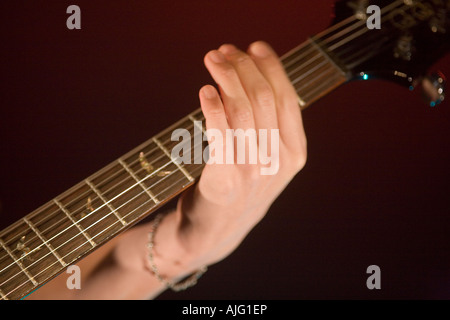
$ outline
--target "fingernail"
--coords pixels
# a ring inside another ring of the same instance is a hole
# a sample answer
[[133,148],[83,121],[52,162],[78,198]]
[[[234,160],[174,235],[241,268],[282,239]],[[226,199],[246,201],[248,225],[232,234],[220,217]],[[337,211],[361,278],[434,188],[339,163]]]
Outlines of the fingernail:
[[256,42],[252,43],[249,49],[250,53],[255,56],[260,58],[264,58],[270,55],[271,54],[271,50],[269,49],[268,45],[261,41]]
[[214,50],[216,51],[211,51],[209,55],[210,59],[214,62],[218,63],[222,63],[226,61],[225,57],[221,52]]
[[204,97],[208,99],[212,99],[216,96],[216,92],[215,88],[209,85],[202,87],[202,93]]
[[238,50],[234,45],[230,44],[223,44],[219,49],[219,51],[226,55],[232,55],[238,52]]

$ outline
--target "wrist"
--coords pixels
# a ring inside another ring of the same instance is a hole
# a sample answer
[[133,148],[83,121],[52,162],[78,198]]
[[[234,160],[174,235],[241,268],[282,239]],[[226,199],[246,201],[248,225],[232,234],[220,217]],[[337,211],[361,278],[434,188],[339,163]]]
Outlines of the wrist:
[[145,258],[147,267],[151,272],[155,274],[154,266],[158,267],[158,275],[169,281],[174,282],[193,272],[196,268],[193,255],[187,251],[185,247],[180,240],[179,233],[179,219],[175,210],[163,215],[159,221],[158,215],[151,223],[151,228],[148,234],[147,253]]
[[[154,250],[155,246],[155,235],[156,231],[164,217],[164,214],[158,214],[154,220],[152,226],[152,230],[149,232],[148,253],[150,268],[156,278],[163,284],[174,291],[181,291],[191,287],[197,284],[198,279],[207,271],[207,265],[203,266],[187,277],[183,276],[177,276],[169,277],[162,275],[159,269],[155,263],[155,257],[156,255]],[[184,271],[180,273],[184,275]],[[178,278],[182,279],[182,282],[180,279],[180,282]],[[177,273],[176,271],[173,272]]]

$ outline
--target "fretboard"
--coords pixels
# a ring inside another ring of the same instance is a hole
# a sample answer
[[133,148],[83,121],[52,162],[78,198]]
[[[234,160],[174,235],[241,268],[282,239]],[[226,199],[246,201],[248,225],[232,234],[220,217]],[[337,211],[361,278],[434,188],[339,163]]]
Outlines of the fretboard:
[[[157,135],[28,215],[0,233],[0,299],[18,299],[22,298],[110,239],[116,236],[152,213],[167,202],[195,183],[200,176],[204,165],[201,152],[205,146],[202,137],[204,130],[204,119],[202,111],[198,109]],[[304,108],[346,81],[345,73],[330,57],[319,41],[311,39],[282,57],[282,61],[291,80],[298,93],[300,106]],[[193,145],[191,155],[191,164],[180,164],[171,157],[172,148],[180,142],[171,140],[172,131],[178,128],[187,129],[191,135]]]

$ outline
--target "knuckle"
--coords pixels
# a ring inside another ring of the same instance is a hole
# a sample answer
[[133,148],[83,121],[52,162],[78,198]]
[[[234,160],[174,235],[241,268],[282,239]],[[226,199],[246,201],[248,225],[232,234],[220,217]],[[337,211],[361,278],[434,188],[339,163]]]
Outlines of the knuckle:
[[213,119],[222,118],[224,115],[224,111],[222,109],[218,108],[212,108],[208,110],[206,114],[205,112],[205,118],[209,119],[207,118]]
[[256,100],[257,104],[264,107],[265,106],[272,106],[274,103],[274,94],[272,88],[267,84],[263,85],[262,85],[257,89]]
[[230,180],[228,181],[223,181],[222,183],[218,184],[215,185],[215,192],[216,194],[222,196],[220,197],[225,197],[227,196],[235,190],[236,190],[237,186],[234,180],[232,179],[223,179],[226,180]]
[[219,49],[219,51],[223,52],[228,58],[232,63],[248,63],[251,59],[249,55],[248,55],[244,52],[238,49],[233,45],[229,44],[223,44]]
[[255,164],[248,164],[246,165],[245,166],[245,171],[244,169],[245,175],[245,179],[246,183],[250,183],[251,186],[259,181],[260,181],[261,177],[260,170],[260,166]]
[[233,113],[233,117],[242,122],[247,122],[251,121],[252,117],[252,113],[250,109],[249,108],[245,108],[239,107],[241,108],[235,108],[234,112]]
[[206,194],[208,198],[215,199],[219,203],[223,205],[227,205],[233,202],[234,193],[239,187],[239,186],[234,179],[224,179],[223,183],[216,183],[212,184],[206,183],[201,183],[204,181],[201,177],[200,182],[200,186],[203,190],[203,193]]
[[300,112],[299,103],[299,96],[294,92],[289,91],[289,93],[283,96],[277,97],[277,99],[276,103],[279,109],[283,111],[285,111],[294,108]]
[[237,54],[232,59],[238,63],[242,64],[246,64],[250,62],[251,60],[251,58],[246,54],[242,52]]
[[224,65],[220,70],[221,75],[225,78],[232,79],[236,77],[237,75],[235,70],[232,66],[226,65]]

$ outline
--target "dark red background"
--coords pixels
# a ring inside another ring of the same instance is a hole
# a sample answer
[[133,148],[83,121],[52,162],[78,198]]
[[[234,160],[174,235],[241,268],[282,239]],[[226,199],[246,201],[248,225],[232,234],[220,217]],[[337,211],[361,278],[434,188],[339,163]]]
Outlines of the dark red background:
[[[1,1],[0,8],[1,57],[0,196],[0,228],[6,227],[198,107],[197,89],[211,80],[202,63],[204,53],[229,41],[245,49],[252,41],[263,39],[271,43],[278,53],[282,54],[329,25],[333,1],[260,1],[240,0],[212,1],[28,1]],[[347,83],[303,112],[309,152],[307,165],[274,204],[267,216],[248,237],[239,249],[223,262],[212,267],[197,286],[179,294],[165,292],[160,299],[405,299],[450,298],[450,184],[449,179],[450,141],[449,102],[433,108],[422,103],[418,94],[384,80]],[[66,27],[66,8],[72,4],[80,5],[82,12],[82,30],[69,31]],[[366,268],[374,264],[381,267],[382,290],[368,290]],[[450,75],[450,56],[437,62],[436,67]]]

